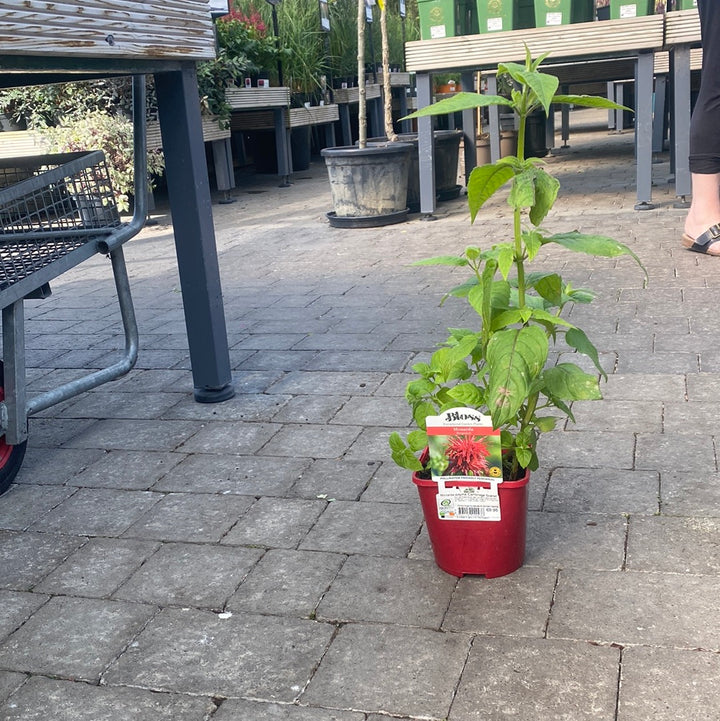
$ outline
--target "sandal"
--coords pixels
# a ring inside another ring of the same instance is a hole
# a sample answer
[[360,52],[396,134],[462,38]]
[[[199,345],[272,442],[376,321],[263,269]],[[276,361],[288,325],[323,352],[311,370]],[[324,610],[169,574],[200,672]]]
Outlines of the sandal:
[[[686,234],[682,235],[682,245],[689,250],[700,253],[716,256],[720,256],[720,224],[714,224],[695,239]],[[709,252],[718,243],[718,252]]]

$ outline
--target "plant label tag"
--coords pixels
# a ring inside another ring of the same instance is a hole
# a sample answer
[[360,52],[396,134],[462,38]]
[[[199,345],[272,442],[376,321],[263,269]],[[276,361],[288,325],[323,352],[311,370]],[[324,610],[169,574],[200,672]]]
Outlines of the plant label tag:
[[562,25],[562,12],[547,12],[546,15],[546,26],[555,26]]
[[493,482],[490,488],[477,488],[473,487],[455,488],[445,488],[444,491],[439,491],[436,497],[437,501],[438,517],[442,520],[491,521],[500,521],[501,517],[499,496],[497,488],[497,483]]
[[452,408],[437,416],[431,416],[426,419],[426,428],[428,437],[429,463],[433,479],[437,482],[492,480],[496,482],[502,482],[502,455],[500,429],[494,429],[490,418],[471,408]]

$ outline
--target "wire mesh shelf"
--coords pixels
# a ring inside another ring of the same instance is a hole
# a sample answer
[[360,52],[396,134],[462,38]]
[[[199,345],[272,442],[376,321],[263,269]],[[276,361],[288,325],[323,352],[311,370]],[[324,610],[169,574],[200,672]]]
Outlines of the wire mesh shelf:
[[[45,272],[42,279],[38,279],[38,286],[72,266],[67,260],[68,256],[89,243],[112,233],[121,224],[103,151],[91,151],[0,160],[0,291],[49,266],[59,259],[66,260],[56,274]],[[78,257],[78,263],[87,257],[87,252]]]

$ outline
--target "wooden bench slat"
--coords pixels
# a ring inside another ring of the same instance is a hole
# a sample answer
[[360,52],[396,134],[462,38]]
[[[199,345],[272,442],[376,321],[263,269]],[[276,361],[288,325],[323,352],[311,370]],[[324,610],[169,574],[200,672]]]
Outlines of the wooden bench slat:
[[630,19],[589,22],[571,25],[538,28],[410,42],[406,44],[406,66],[409,71],[424,71],[469,68],[478,69],[495,67],[500,63],[508,61],[523,62],[526,44],[534,58],[545,52],[550,52],[550,61],[563,59],[605,57],[612,53],[630,56],[641,50],[662,49],[664,38],[664,21],[662,15],[650,15]]
[[58,55],[70,57],[81,57],[191,59],[197,60],[214,58],[215,54],[214,34],[207,0],[175,0],[171,3],[160,0],[66,0],[56,3],[37,0],[0,0],[0,43],[3,55]]
[[665,24],[665,42],[666,46],[670,46],[679,44],[698,43],[701,41],[699,16],[697,9],[690,9],[692,10],[678,11],[667,13]]

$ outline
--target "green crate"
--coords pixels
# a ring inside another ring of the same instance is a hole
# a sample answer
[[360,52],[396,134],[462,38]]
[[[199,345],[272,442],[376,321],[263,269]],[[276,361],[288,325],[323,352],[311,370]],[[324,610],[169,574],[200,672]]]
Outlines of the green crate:
[[594,19],[594,0],[535,0],[535,27],[541,27],[559,25],[564,25],[572,23],[589,22]]
[[455,0],[418,0],[418,12],[420,21],[421,39],[425,40],[448,37],[453,37],[457,35],[457,17]]
[[675,0],[674,9],[677,10],[682,10],[697,9],[697,0]]
[[518,0],[517,12],[518,12],[517,18],[515,22],[516,29],[524,29],[536,27],[535,20],[535,0]]
[[621,19],[654,14],[655,10],[655,4],[654,0],[611,0],[610,5],[610,19]]
[[518,7],[518,0],[477,0],[478,29],[480,33],[485,33],[518,29],[518,22],[519,18]]

